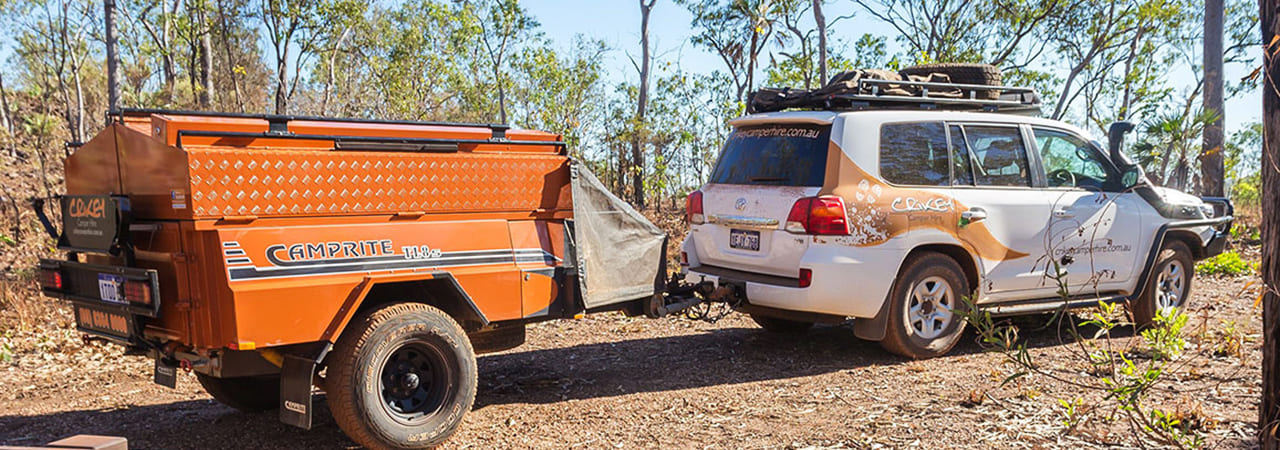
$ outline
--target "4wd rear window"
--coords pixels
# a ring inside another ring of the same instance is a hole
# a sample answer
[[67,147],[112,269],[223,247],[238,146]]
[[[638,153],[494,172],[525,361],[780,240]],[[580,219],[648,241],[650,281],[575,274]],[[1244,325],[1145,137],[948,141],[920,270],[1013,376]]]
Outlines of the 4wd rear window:
[[808,186],[820,186],[824,184],[830,129],[830,125],[786,124],[738,127],[729,137],[722,153],[710,177],[710,183],[748,185]]
[[882,125],[880,136],[880,173],[883,178],[891,183],[902,185],[941,186],[951,185],[947,135],[942,122],[919,122],[915,123],[894,123]]

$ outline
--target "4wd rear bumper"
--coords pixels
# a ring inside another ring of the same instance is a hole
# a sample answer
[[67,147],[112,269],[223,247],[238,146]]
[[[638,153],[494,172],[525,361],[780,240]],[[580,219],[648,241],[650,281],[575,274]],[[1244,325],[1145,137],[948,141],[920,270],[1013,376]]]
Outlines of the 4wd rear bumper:
[[813,245],[806,252],[797,271],[802,268],[812,271],[811,286],[800,288],[798,279],[743,271],[702,264],[693,254],[689,256],[691,266],[685,274],[685,280],[690,283],[709,281],[719,286],[723,283],[745,284],[746,300],[752,305],[791,311],[798,311],[859,318],[870,318],[877,314],[890,288],[899,267],[895,264],[872,263],[896,260],[892,257],[900,251],[893,249],[852,248],[837,245]]

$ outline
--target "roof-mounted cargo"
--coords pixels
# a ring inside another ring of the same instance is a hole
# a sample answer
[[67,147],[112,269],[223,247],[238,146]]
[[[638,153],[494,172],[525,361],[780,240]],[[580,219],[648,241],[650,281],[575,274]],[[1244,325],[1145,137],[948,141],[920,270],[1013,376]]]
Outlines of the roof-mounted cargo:
[[747,106],[750,113],[781,111],[789,109],[816,110],[919,109],[938,109],[993,112],[1039,116],[1041,104],[1039,96],[1033,88],[1001,85],[999,71],[991,66],[960,64],[940,64],[935,68],[938,72],[915,70],[933,68],[929,66],[905,69],[900,73],[883,70],[856,70],[838,74],[823,87],[812,90],[784,88],[767,88],[751,93]]

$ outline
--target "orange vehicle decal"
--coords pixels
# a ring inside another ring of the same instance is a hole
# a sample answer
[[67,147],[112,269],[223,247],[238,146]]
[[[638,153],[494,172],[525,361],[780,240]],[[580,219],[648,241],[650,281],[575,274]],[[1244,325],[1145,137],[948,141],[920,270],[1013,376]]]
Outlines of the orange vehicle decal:
[[1004,246],[981,222],[958,226],[960,212],[969,209],[949,195],[921,188],[901,188],[886,183],[866,172],[850,159],[835,142],[831,142],[829,150],[829,159],[839,158],[837,177],[828,176],[829,184],[822,189],[845,200],[851,235],[835,239],[836,241],[859,247],[874,246],[914,229],[937,229],[953,236],[983,259],[997,261],[1021,258],[1029,255]]

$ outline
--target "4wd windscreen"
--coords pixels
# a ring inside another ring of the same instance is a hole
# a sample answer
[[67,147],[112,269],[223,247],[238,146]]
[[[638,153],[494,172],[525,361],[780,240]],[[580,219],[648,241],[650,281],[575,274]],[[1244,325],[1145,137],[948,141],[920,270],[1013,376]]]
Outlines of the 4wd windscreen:
[[710,183],[721,184],[793,186],[823,186],[830,132],[830,125],[790,124],[769,125],[741,127],[734,130],[727,140],[725,147],[710,177]]

